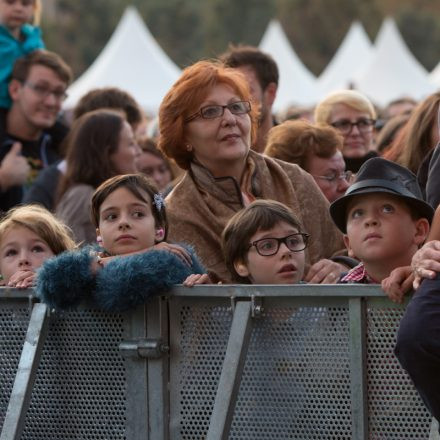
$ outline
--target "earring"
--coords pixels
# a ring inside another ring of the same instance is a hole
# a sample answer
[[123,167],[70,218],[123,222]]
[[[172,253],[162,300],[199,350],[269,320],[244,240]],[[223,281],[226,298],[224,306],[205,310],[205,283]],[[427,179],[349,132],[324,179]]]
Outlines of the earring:
[[186,150],[189,152],[191,152],[193,148],[191,148],[193,147],[189,144],[186,145]]
[[157,229],[156,233],[158,237],[158,238],[162,238],[164,235],[164,229],[162,228],[158,228],[160,229]]

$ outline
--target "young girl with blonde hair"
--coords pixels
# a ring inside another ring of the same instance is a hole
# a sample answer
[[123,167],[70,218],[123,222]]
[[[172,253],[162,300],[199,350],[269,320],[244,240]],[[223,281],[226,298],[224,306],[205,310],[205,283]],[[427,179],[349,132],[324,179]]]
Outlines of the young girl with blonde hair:
[[36,275],[36,271],[45,260],[68,250],[75,248],[75,244],[71,236],[70,230],[47,210],[37,205],[28,205],[11,209],[0,222],[0,270],[3,284],[12,287],[27,288],[33,285]]

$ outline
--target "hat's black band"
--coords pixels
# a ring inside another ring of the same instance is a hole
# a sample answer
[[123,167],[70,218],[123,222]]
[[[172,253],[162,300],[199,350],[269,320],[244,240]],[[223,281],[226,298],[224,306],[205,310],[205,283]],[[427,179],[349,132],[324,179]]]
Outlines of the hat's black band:
[[391,190],[397,194],[403,195],[414,198],[417,198],[417,196],[402,185],[391,182],[386,180],[380,179],[369,179],[365,180],[362,180],[351,185],[347,191],[345,195],[346,196],[350,195],[356,192],[357,190],[377,187]]

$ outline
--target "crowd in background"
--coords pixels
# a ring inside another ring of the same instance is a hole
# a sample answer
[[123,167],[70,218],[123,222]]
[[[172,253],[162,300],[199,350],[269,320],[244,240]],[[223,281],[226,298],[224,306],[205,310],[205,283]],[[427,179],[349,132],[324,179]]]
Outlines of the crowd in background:
[[[404,294],[423,277],[434,279],[439,266],[438,241],[440,234],[438,207],[440,91],[418,102],[404,96],[381,109],[356,90],[338,90],[322,98],[313,109],[291,107],[280,115],[273,115],[272,106],[277,97],[278,67],[270,56],[251,46],[232,46],[215,61],[200,61],[186,68],[163,100],[157,119],[149,121],[133,96],[116,88],[95,89],[85,95],[69,115],[62,107],[72,76],[70,67],[56,54],[46,50],[37,25],[31,23],[39,11],[39,1],[0,0],[0,208],[5,215],[0,224],[0,269],[4,284],[15,287],[37,286],[38,295],[55,307],[72,307],[89,292],[101,306],[110,310],[132,306],[178,283],[192,284],[237,282],[273,284],[354,282],[381,284],[391,299],[401,302]],[[419,343],[403,329],[397,351],[433,414],[440,415],[437,400],[430,395],[429,384],[438,362],[429,356],[439,351],[435,336],[440,320],[430,314],[440,302],[432,299],[426,316],[425,304],[413,303],[405,325],[413,330],[423,318],[423,341],[432,351],[425,361]],[[122,294],[124,283],[132,284],[134,292],[128,301]],[[413,363],[410,350],[418,354],[419,363]],[[140,294],[145,283],[155,288]],[[439,288],[433,280],[428,295]],[[77,281],[76,290],[69,287],[72,277]],[[163,269],[176,276],[168,278]]]

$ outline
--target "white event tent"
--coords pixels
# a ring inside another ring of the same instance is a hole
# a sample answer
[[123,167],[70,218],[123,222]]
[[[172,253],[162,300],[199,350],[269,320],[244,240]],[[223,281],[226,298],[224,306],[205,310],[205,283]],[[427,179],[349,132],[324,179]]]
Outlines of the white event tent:
[[90,67],[68,89],[68,97],[64,104],[64,108],[72,108],[84,94],[94,88],[107,87],[118,87],[130,93],[147,112],[156,113],[165,94],[180,75],[180,69],[171,61],[158,44],[147,28],[137,10],[133,7],[127,7],[116,29],[105,47]]
[[429,79],[430,81],[437,89],[440,88],[440,62],[439,62],[432,72],[429,75]]
[[279,82],[277,96],[273,106],[274,111],[279,111],[284,109],[291,105],[312,105],[316,103],[318,98],[316,84],[316,79],[312,73],[306,68],[297,55],[290,44],[280,24],[277,20],[271,20],[265,32],[259,45],[259,49],[271,55],[278,65],[279,73]]
[[411,53],[405,44],[393,19],[387,18],[383,23],[376,39],[374,53],[368,64],[354,81],[356,88],[367,95],[375,103],[382,106],[386,105],[391,101],[405,96],[420,100],[433,92],[435,88],[429,81],[427,72]]
[[356,73],[364,68],[368,63],[372,55],[373,47],[371,42],[362,25],[359,21],[355,21],[351,25],[349,30],[333,57],[318,79],[318,86],[319,92],[322,97],[335,90],[347,88],[351,86]]

